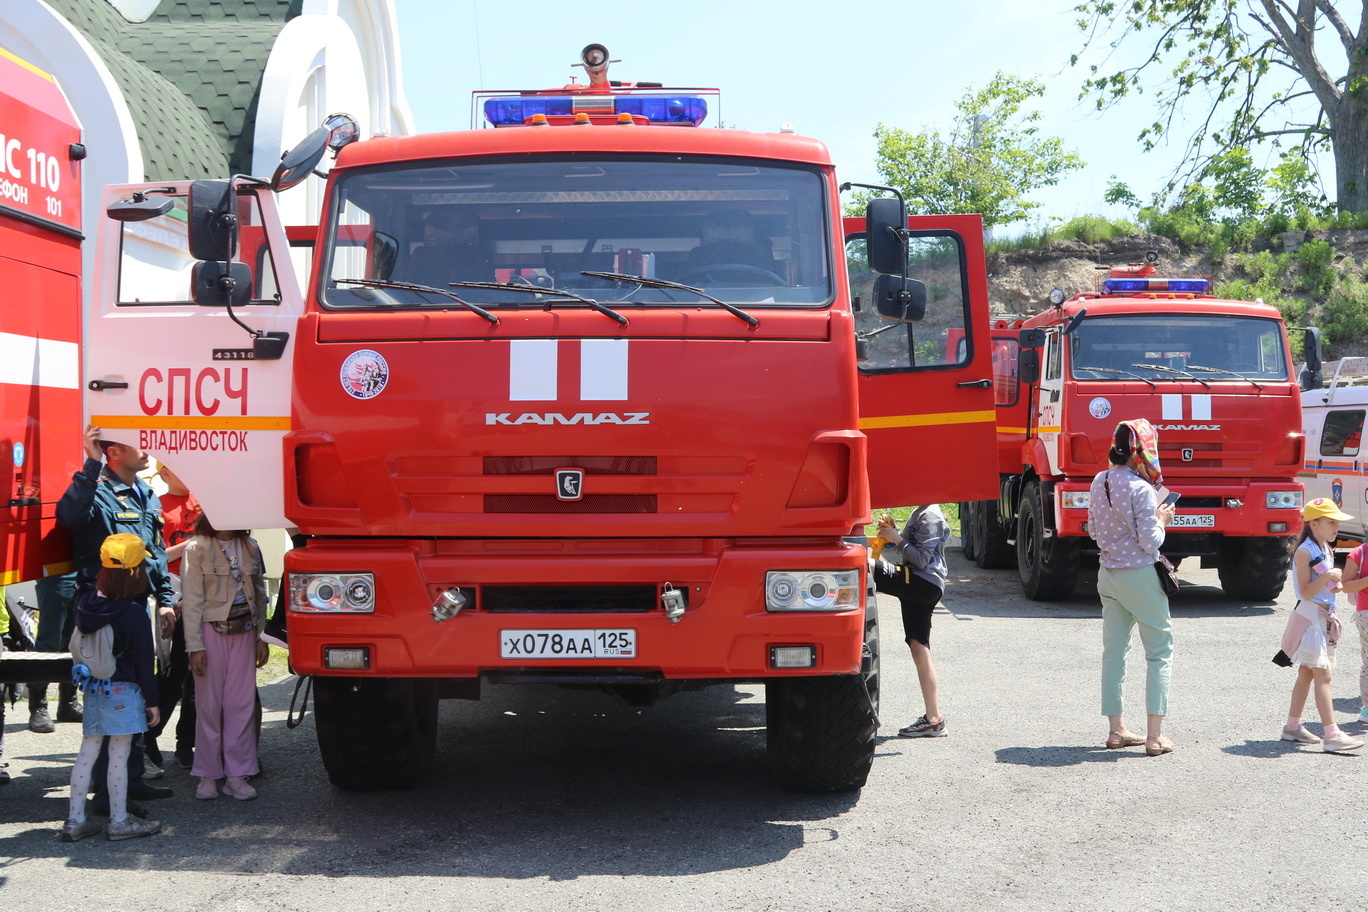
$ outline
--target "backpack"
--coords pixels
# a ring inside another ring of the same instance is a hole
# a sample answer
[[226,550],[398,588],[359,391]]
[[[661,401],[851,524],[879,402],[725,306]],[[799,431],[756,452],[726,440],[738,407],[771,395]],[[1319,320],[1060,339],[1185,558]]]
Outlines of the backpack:
[[78,625],[74,630],[69,642],[69,650],[72,656],[73,666],[82,665],[86,666],[92,679],[107,680],[116,672],[116,656],[114,650],[114,632],[111,624],[107,624],[92,633],[83,632]]

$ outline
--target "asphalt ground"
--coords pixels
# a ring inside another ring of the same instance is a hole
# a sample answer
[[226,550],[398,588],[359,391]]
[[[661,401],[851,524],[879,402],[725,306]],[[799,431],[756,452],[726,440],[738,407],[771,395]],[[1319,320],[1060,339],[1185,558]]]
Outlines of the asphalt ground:
[[[949,735],[943,739],[899,740],[895,732],[922,712],[895,602],[881,596],[883,716],[878,755],[867,788],[851,795],[815,796],[783,792],[765,777],[763,688],[721,686],[642,709],[621,706],[600,694],[531,687],[491,687],[482,703],[443,703],[438,775],[420,788],[400,792],[342,793],[326,783],[309,718],[293,732],[284,726],[294,680],[266,685],[260,800],[195,802],[191,777],[173,765],[162,781],[176,796],[149,805],[166,826],[158,836],[119,843],[57,841],[80,726],[62,725],[50,736],[29,733],[23,706],[9,713],[5,753],[15,780],[0,789],[0,910],[112,909],[187,910],[869,910],[1362,909],[1368,906],[1368,837],[1363,808],[1368,756],[1336,755],[1278,740],[1294,674],[1271,663],[1291,600],[1290,589],[1274,604],[1239,604],[1222,597],[1214,571],[1180,567],[1184,591],[1173,600],[1176,640],[1168,733],[1178,745],[1174,754],[1150,759],[1142,749],[1105,750],[1106,721],[1099,715],[1100,607],[1089,582],[1072,601],[1047,606],[1023,598],[1014,571],[978,571],[953,551],[951,584],[935,617],[933,639]],[[1356,721],[1359,646],[1349,618],[1333,684],[1338,718],[1347,732],[1365,734]],[[1129,725],[1143,730],[1143,658],[1137,640],[1130,655]]]

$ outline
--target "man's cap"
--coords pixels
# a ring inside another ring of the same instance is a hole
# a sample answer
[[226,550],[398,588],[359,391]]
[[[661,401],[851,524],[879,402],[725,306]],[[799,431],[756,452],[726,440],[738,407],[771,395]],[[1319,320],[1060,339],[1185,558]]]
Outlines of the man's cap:
[[134,569],[147,558],[147,551],[143,542],[137,535],[130,533],[117,533],[107,537],[102,544],[100,549],[101,565],[107,568]]
[[1317,498],[1308,502],[1303,509],[1303,519],[1308,522],[1321,518],[1327,518],[1342,522],[1352,520],[1352,516],[1343,512],[1335,502],[1328,498]]

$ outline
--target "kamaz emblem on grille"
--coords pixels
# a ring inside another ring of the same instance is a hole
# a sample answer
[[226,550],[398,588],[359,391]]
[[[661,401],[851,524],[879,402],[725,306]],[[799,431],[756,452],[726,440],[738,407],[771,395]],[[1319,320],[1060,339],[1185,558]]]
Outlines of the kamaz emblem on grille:
[[485,425],[604,425],[608,424],[621,425],[650,425],[650,412],[602,413],[581,412],[567,415],[559,412],[517,414],[509,412],[502,413],[485,413]]
[[1194,448],[1181,448],[1181,457],[1182,461],[1189,462],[1193,460],[1194,456]]
[[555,470],[556,486],[557,490],[556,495],[559,500],[566,501],[577,501],[583,498],[583,485],[584,473],[582,469],[569,468]]

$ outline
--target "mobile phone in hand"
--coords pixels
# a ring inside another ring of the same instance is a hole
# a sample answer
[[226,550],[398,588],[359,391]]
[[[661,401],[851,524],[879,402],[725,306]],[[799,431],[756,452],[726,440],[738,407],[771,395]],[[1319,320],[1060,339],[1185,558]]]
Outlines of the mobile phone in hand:
[[1170,491],[1162,503],[1164,505],[1175,505],[1180,497],[1179,493]]

